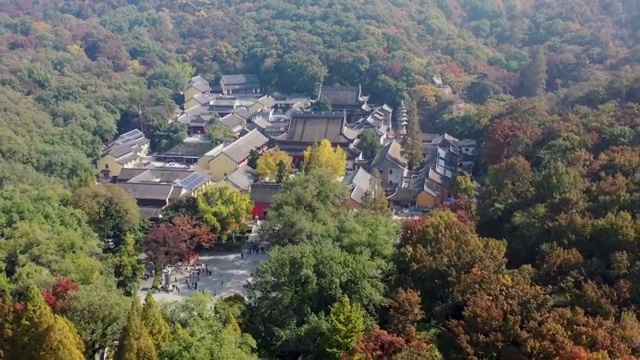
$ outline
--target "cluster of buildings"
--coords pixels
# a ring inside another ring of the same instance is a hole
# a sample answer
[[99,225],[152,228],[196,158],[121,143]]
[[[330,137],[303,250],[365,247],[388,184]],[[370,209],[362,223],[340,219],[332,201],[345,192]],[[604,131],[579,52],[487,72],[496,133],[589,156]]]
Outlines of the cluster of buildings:
[[[255,204],[253,217],[264,218],[273,197],[279,189],[279,184],[259,183],[255,170],[249,166],[250,158],[276,146],[290,155],[295,164],[303,159],[304,149],[325,139],[342,148],[347,155],[347,174],[342,180],[350,189],[351,196],[347,205],[355,209],[361,206],[366,193],[373,191],[375,182],[371,174],[374,169],[379,172],[391,205],[397,210],[424,210],[441,205],[450,198],[456,175],[473,167],[477,151],[475,141],[466,139],[459,140],[447,134],[423,134],[423,147],[425,155],[424,166],[419,169],[409,169],[407,160],[404,156],[401,141],[406,134],[407,112],[403,103],[395,110],[387,104],[372,105],[359,87],[320,86],[317,98],[276,94],[265,95],[257,76],[251,74],[223,75],[215,87],[199,76],[192,78],[184,92],[185,101],[170,120],[184,124],[191,135],[185,142],[163,153],[149,155],[149,142],[138,129],[122,135],[106,148],[97,164],[99,176],[102,180],[116,183],[136,198],[143,214],[151,218],[158,217],[162,209],[178,199],[195,194],[209,184],[215,182],[226,182],[240,191],[248,192]],[[373,159],[366,159],[358,146],[361,137],[366,130],[372,132],[380,142],[381,149]],[[217,145],[207,140],[206,134],[214,126],[226,126],[232,135]],[[319,101],[330,105],[331,111],[314,111]]]

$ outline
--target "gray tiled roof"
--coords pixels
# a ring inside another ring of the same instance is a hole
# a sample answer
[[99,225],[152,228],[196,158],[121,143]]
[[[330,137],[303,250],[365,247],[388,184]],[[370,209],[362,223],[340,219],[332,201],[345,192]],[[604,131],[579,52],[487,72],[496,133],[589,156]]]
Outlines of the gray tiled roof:
[[243,118],[244,119],[248,119],[255,113],[245,108],[236,108],[233,113]]
[[272,97],[267,95],[268,96],[264,96],[258,99],[258,102],[264,106],[265,108],[270,109],[276,104],[276,100]]
[[371,164],[371,168],[378,168],[378,164],[382,163],[382,161],[386,159],[390,161],[398,166],[403,168],[407,166],[407,160],[402,154],[402,148],[401,144],[394,140],[382,148],[378,153],[374,159]]
[[128,145],[118,145],[120,146],[116,146],[109,151],[109,155],[110,155],[117,159],[123,156],[132,152],[132,147]]
[[307,143],[319,142],[324,139],[328,140],[333,144],[338,144],[351,143],[358,135],[357,131],[347,126],[344,114],[306,113],[308,114],[296,114],[292,115],[288,130],[285,134],[278,136],[276,140],[281,141]]
[[220,122],[228,127],[233,130],[234,129],[239,126],[243,126],[243,125],[246,121],[245,119],[240,116],[236,114],[232,113],[220,119]]
[[320,92],[320,98],[330,102],[333,105],[356,105],[360,103],[360,87],[346,87],[326,86],[322,86]]
[[347,185],[353,185],[351,192],[351,198],[359,204],[363,204],[362,203],[363,198],[367,192],[372,190],[371,187],[373,177],[366,171],[362,168],[359,168],[358,170],[349,174],[344,178],[342,182]]
[[203,92],[209,90],[210,90],[209,83],[200,76],[196,76],[191,79],[190,84],[192,86],[198,90]]
[[251,185],[250,197],[253,202],[257,204],[271,204],[274,196],[278,193],[281,187],[281,184],[265,183],[257,183]]
[[121,183],[117,184],[133,197],[138,200],[167,200],[171,194],[173,190],[174,186],[171,184],[143,183]]
[[251,150],[262,148],[264,146],[268,143],[269,139],[256,129],[250,132],[246,135],[237,140],[221,151],[237,163],[241,163],[249,157]]
[[116,162],[121,165],[125,165],[138,159],[138,155],[136,153],[132,152],[129,153],[116,159]]
[[162,212],[163,208],[161,207],[138,207],[139,211],[142,216],[148,218],[157,218]]
[[206,94],[197,94],[192,98],[195,99],[199,104],[203,105],[208,104],[213,100],[215,99],[215,96],[212,94],[204,95]]
[[458,142],[458,146],[463,147],[470,147],[477,146],[477,141],[472,139],[460,139]]
[[255,117],[252,122],[258,127],[262,129],[263,129],[267,128],[270,124],[270,122],[266,119],[263,117]]
[[162,156],[181,156],[196,157],[200,157],[215,147],[212,143],[192,142],[183,142],[179,144],[159,155]]
[[135,177],[149,170],[150,169],[134,168],[123,168],[118,176],[118,182],[126,182]]
[[229,106],[234,107],[238,105],[238,100],[235,98],[217,98],[213,100],[211,105],[214,106]]
[[177,181],[185,178],[194,173],[194,171],[189,169],[167,168],[156,168],[154,169],[146,169],[146,171],[141,173],[134,177],[130,178],[129,183],[173,183]]
[[414,203],[416,197],[419,193],[419,191],[411,188],[405,188],[397,187],[394,193],[388,197],[388,199],[396,202],[409,203]]
[[248,191],[253,183],[257,179],[257,175],[254,169],[253,169],[246,164],[239,168],[233,173],[227,177],[226,181],[239,190],[244,191]]
[[254,74],[238,74],[234,75],[222,75],[221,80],[221,87],[224,89],[229,90],[252,89],[260,87],[259,78]]
[[221,75],[221,81],[224,86],[237,85],[250,85],[259,84],[259,78],[254,74],[236,74],[232,75]]

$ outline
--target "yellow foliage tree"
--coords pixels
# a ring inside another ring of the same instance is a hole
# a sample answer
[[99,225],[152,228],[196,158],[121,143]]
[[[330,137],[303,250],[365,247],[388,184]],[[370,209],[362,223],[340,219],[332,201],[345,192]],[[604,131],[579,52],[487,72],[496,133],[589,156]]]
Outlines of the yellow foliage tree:
[[314,144],[305,150],[304,155],[304,159],[305,169],[308,170],[319,168],[324,168],[330,170],[337,176],[344,176],[346,171],[347,157],[345,152],[339,147],[333,148],[329,140],[323,139],[320,144]]
[[292,165],[292,158],[285,152],[276,147],[270,151],[264,153],[259,157],[257,162],[256,171],[259,177],[263,180],[275,181],[278,170],[278,165],[280,161],[284,162],[287,170],[290,170]]
[[141,74],[145,72],[146,68],[137,61],[139,60],[130,60],[129,63],[129,70],[134,73],[137,74]]
[[67,52],[68,52],[73,55],[78,55],[82,53],[83,52],[83,48],[80,46],[76,44],[72,44],[67,46]]
[[45,302],[39,289],[34,285],[30,285],[27,291],[27,300],[24,310],[18,314],[19,322],[16,331],[13,335],[13,341],[8,358],[41,359],[64,360],[83,360],[84,345],[73,325],[64,317],[54,314]]

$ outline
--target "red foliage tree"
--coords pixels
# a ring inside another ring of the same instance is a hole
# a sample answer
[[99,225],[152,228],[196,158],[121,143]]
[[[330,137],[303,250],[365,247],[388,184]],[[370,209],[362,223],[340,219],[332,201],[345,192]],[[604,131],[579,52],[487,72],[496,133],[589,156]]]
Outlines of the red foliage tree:
[[409,288],[405,289],[401,288],[394,293],[389,305],[389,330],[398,335],[406,335],[412,332],[410,328],[411,327],[415,328],[418,322],[424,319],[425,315],[421,307],[422,303],[420,292]]
[[166,265],[171,264],[184,260],[189,250],[187,244],[190,236],[187,232],[170,223],[162,223],[155,227],[145,236],[144,241],[146,248],[146,253],[154,264],[159,268]]
[[518,86],[519,77],[517,74],[511,73],[502,68],[496,66],[492,66],[487,64],[483,62],[475,62],[471,64],[473,72],[486,76],[487,80],[499,86],[506,92],[510,92]]
[[216,234],[212,233],[210,228],[197,222],[196,219],[190,216],[182,215],[178,215],[173,217],[171,221],[174,226],[189,235],[188,237],[186,245],[188,249],[192,250],[198,247],[208,248],[212,246],[215,240]]
[[376,325],[372,330],[357,343],[355,350],[355,356],[351,357],[365,360],[384,359],[391,359],[392,356],[402,351],[406,344],[404,339],[398,336],[389,333]]
[[449,202],[445,204],[445,208],[447,208],[457,215],[456,216],[463,222],[469,224],[473,224],[475,220],[473,215],[474,209],[473,210],[474,204],[467,195],[460,195],[453,201]]
[[70,299],[72,294],[80,289],[79,285],[74,282],[71,279],[64,277],[59,278],[50,291],[45,290],[41,290],[43,296],[46,303],[55,311],[59,311],[65,308],[69,305]]
[[540,136],[540,129],[534,125],[516,122],[509,119],[500,119],[493,123],[488,132],[482,151],[483,159],[490,165],[494,165],[514,156],[519,155],[527,156],[531,151],[533,144],[537,141]]

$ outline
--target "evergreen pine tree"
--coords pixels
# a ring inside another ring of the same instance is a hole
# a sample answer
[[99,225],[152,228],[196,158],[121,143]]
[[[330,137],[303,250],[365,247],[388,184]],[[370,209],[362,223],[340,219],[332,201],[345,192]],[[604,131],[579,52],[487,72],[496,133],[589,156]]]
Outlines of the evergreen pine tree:
[[365,318],[366,314],[360,305],[356,303],[351,303],[349,299],[345,297],[331,308],[330,315],[330,319],[329,327],[327,331],[326,342],[326,349],[332,359],[339,359],[344,352],[348,352],[352,350],[360,339],[365,330]]
[[304,155],[304,171],[307,172],[320,167],[320,163],[319,144],[315,142],[305,150]]
[[138,287],[138,279],[142,276],[144,269],[142,265],[138,263],[138,253],[135,248],[135,240],[132,234],[127,234],[124,239],[123,243],[116,254],[114,268],[115,276],[118,280],[117,284],[118,288],[122,289],[126,296],[131,296],[137,293]]
[[73,326],[64,318],[53,314],[50,308],[45,302],[40,290],[34,285],[30,285],[27,291],[27,300],[24,310],[19,314],[20,322],[14,335],[15,351],[16,358],[33,359],[72,360],[83,360],[84,346]]
[[135,296],[132,302],[132,306],[125,326],[122,332],[115,355],[115,360],[157,360],[157,355],[153,341],[141,319],[139,299]]
[[287,179],[288,175],[287,165],[283,162],[285,161],[279,160],[278,165],[276,177],[276,183],[281,183],[285,181]]
[[148,332],[152,339],[156,348],[159,348],[168,342],[170,335],[170,328],[162,316],[154,299],[149,291],[146,296],[144,305],[142,311],[142,317],[143,325],[147,328]]
[[522,76],[522,84],[524,92],[526,96],[535,96],[543,94],[546,89],[547,73],[547,61],[545,51],[543,47],[538,46],[538,47],[533,48],[531,55],[531,59],[527,66],[523,69]]
[[13,303],[9,297],[5,295],[5,297],[0,298],[0,359],[11,359],[12,350],[16,348],[15,344],[13,343],[14,339],[15,325],[15,311]]
[[44,358],[54,360],[84,360],[84,345],[73,325],[68,320],[63,317],[58,315],[54,315],[54,325],[47,328],[41,348],[40,354],[45,355],[40,358]]
[[422,135],[415,101],[410,97],[405,97],[405,104],[407,111],[407,131],[406,135],[402,141],[403,151],[404,155],[407,159],[409,168],[412,169],[418,168],[422,164],[424,155],[422,151]]
[[257,164],[259,157],[259,155],[255,149],[251,149],[250,152],[250,154],[248,162],[248,166],[254,169],[257,169]]
[[233,315],[229,314],[227,319],[226,322],[228,328],[232,331],[235,336],[239,338],[242,334],[241,329],[237,321]]

